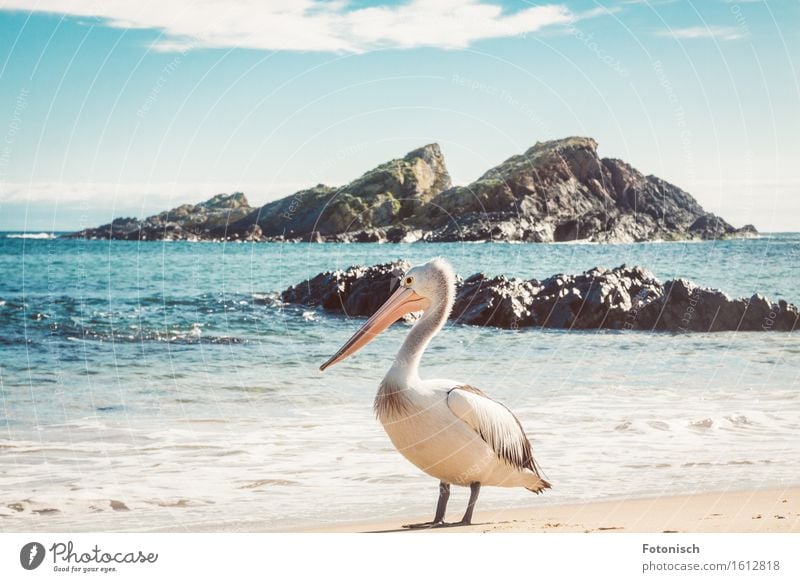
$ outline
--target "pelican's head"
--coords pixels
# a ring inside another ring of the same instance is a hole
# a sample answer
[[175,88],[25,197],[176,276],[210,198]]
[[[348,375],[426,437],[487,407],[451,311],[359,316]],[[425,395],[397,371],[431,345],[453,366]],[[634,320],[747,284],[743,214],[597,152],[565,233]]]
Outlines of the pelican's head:
[[436,258],[428,262],[411,268],[400,278],[400,286],[390,297],[340,349],[326,362],[320,368],[321,372],[355,353],[395,322],[405,315],[413,312],[424,311],[433,306],[442,308],[449,314],[453,301],[455,286],[455,274],[449,263],[441,258]]
[[428,300],[430,305],[435,305],[447,300],[453,294],[455,286],[455,274],[453,268],[445,259],[437,257],[424,264],[410,268],[401,279],[401,286],[409,288],[422,297]]

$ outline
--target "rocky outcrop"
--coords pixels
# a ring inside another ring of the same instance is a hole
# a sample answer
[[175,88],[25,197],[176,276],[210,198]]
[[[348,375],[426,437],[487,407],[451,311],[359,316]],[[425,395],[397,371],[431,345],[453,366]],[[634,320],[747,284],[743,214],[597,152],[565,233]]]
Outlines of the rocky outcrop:
[[[682,279],[669,281],[663,284],[644,268],[623,266],[612,269],[595,268],[579,275],[555,275],[541,281],[512,279],[502,276],[491,278],[479,273],[457,281],[456,300],[450,317],[459,323],[512,329],[531,327],[689,332],[743,331],[794,331],[798,326],[798,308],[783,301],[774,304],[759,294],[747,299],[732,299],[718,290],[701,288]],[[345,270],[326,272],[283,291],[281,298],[285,303],[295,303],[353,316],[370,316],[386,300],[397,285],[398,278],[409,266],[404,260],[370,267],[351,267]]]
[[410,152],[402,158],[389,161],[369,171],[345,186],[334,188],[320,184],[315,187],[265,205],[232,227],[234,232],[256,223],[266,238],[291,239],[314,242],[331,241],[358,242],[384,242],[390,239],[389,231],[396,227],[400,228],[425,206],[433,197],[451,186],[451,180],[438,144],[431,144]]
[[108,224],[95,228],[90,228],[66,236],[70,238],[132,240],[235,240],[241,238],[247,240],[261,240],[261,233],[234,232],[229,229],[231,224],[252,213],[254,208],[250,206],[245,195],[241,193],[217,195],[205,202],[195,205],[185,204],[142,220],[134,218],[119,218]]
[[683,279],[679,279],[665,283],[663,293],[640,309],[637,320],[638,328],[666,331],[733,331],[737,330],[756,331],[792,331],[798,328],[798,311],[797,307],[782,300],[777,303],[772,302],[763,296],[757,294],[748,299],[732,299],[719,290],[703,288]]
[[472,275],[459,287],[452,317],[462,323],[511,328],[536,326],[558,328],[591,329],[603,328],[622,329],[631,311],[663,293],[663,286],[648,272],[642,268],[621,266],[615,269],[596,268],[579,275],[555,275],[542,281],[508,279],[502,276],[488,279],[482,274]]
[[289,288],[281,293],[281,300],[287,303],[300,304],[311,307],[320,307],[329,312],[344,313],[351,316],[367,316],[375,312],[388,298],[397,286],[400,276],[411,267],[405,260],[368,267],[356,266],[343,270],[323,272],[312,278]]
[[532,301],[540,289],[537,281],[524,281],[512,279],[501,276],[490,279],[482,274],[475,274],[466,279],[463,283],[457,286],[457,293],[451,317],[462,323],[485,326],[489,325],[506,328],[515,328],[528,324],[534,316],[531,310]]
[[463,240],[506,240],[540,242],[584,240],[598,242],[633,242],[660,239],[712,239],[756,234],[752,226],[737,230],[722,219],[704,211],[691,195],[677,187],[654,176],[645,176],[622,160],[601,158],[597,155],[597,143],[591,138],[574,137],[538,143],[523,154],[513,157],[487,172],[471,185],[448,189],[433,200],[426,225],[433,230],[432,240],[452,241]]
[[738,230],[715,215],[706,212],[689,193],[654,176],[645,176],[621,160],[598,157],[597,144],[592,138],[572,137],[564,139],[542,142],[500,164],[469,185],[453,187],[439,145],[430,144],[374,168],[348,184],[337,188],[320,184],[257,208],[251,208],[242,194],[220,195],[201,205],[185,205],[142,221],[135,219],[118,219],[110,224],[76,233],[72,237],[132,239],[136,240],[193,239],[312,242],[439,242],[486,241],[556,242],[583,240],[597,242],[633,242],[653,240],[715,239],[758,235],[750,224]]

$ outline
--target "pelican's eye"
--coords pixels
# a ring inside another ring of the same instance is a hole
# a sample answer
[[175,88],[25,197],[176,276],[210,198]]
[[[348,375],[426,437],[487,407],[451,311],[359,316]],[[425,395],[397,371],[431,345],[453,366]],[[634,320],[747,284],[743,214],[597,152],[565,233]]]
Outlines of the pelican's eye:
[[414,278],[411,276],[407,276],[404,280],[404,285],[407,286],[407,287],[412,285],[414,281]]

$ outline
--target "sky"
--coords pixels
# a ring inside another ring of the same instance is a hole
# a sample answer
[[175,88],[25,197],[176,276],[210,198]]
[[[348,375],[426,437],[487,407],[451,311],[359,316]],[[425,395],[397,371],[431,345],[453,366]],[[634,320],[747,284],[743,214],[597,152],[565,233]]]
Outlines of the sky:
[[376,165],[428,143],[439,142],[455,184],[467,184],[493,166],[541,141],[576,135],[595,137],[602,157],[622,158],[644,173],[661,177],[692,193],[704,207],[738,226],[752,222],[760,231],[800,231],[800,1],[618,0],[540,3],[496,0],[352,0],[199,0],[191,1],[0,0],[0,229],[34,232],[73,230],[105,223],[118,216],[144,216],[187,202],[197,203],[221,192],[244,191],[254,206],[318,183],[344,184]]

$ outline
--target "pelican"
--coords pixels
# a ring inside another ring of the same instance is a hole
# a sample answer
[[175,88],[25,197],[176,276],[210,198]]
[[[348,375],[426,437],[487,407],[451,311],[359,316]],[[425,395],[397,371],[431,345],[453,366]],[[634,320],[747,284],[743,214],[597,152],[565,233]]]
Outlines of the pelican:
[[[481,486],[522,487],[538,494],[551,485],[541,477],[528,439],[519,421],[510,410],[478,389],[462,382],[444,379],[421,379],[419,375],[420,360],[431,339],[443,328],[453,306],[455,294],[455,273],[445,259],[437,258],[411,269],[402,277],[399,288],[334,355],[320,367],[322,371],[352,355],[404,315],[422,311],[421,315],[409,332],[391,367],[381,383],[374,402],[374,411],[396,449],[407,459],[425,473],[439,480],[439,497],[433,521],[405,526],[412,528],[430,528],[470,524]],[[461,522],[449,523],[444,521],[451,485],[470,487],[470,498]]]

